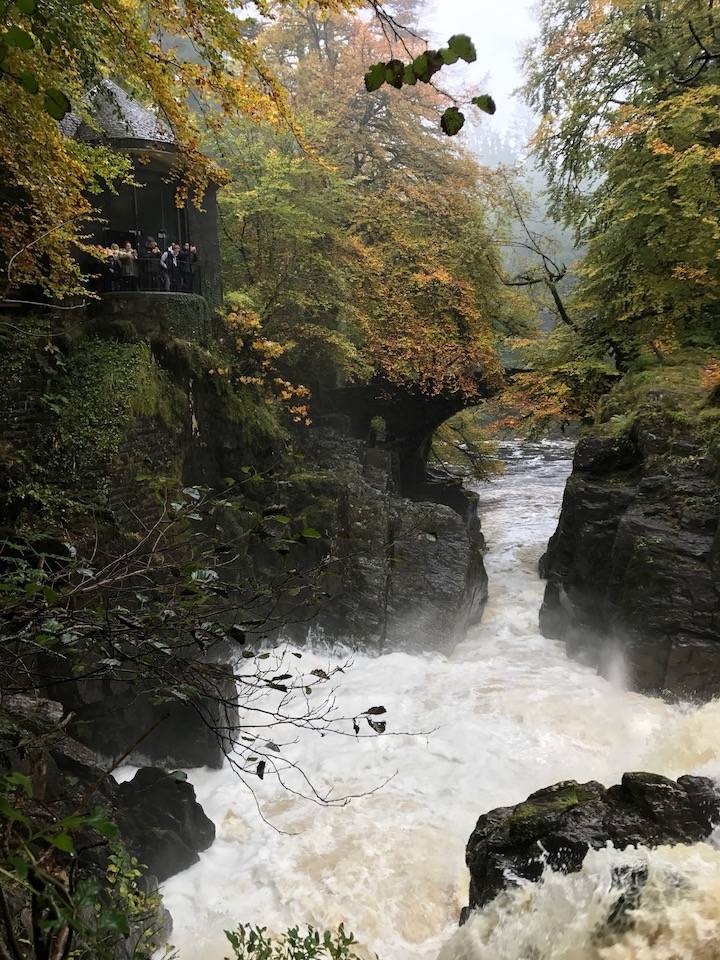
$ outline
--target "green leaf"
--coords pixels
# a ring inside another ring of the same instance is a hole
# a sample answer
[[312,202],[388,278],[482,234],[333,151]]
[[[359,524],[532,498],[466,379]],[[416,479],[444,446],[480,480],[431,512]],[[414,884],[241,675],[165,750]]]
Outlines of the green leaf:
[[104,811],[98,807],[86,821],[87,825],[109,839],[114,838],[119,832],[117,826],[108,819]]
[[412,64],[412,69],[417,79],[427,83],[430,78],[428,73],[429,67],[429,59],[426,53],[424,53],[415,58]]
[[416,84],[418,79],[414,71],[412,64],[406,66],[403,75],[403,84],[412,86]]
[[19,856],[11,856],[9,860],[16,875],[22,879],[26,879],[28,875],[28,863]]
[[97,832],[109,839],[115,838],[119,832],[117,826],[111,822],[106,820],[98,820],[92,824]]
[[308,527],[303,529],[301,534],[303,538],[308,539],[318,539],[322,537],[322,534],[317,530],[313,528]]
[[[20,82],[24,90],[27,90],[28,93],[36,94],[40,88],[40,86],[34,73],[29,70],[24,70],[20,75]],[[46,595],[48,592],[52,593],[49,587],[43,587],[43,591]],[[53,595],[57,598],[57,593]]]
[[21,12],[29,16],[35,12],[37,5],[36,0],[15,0],[16,5]]
[[492,97],[486,94],[472,98],[472,103],[484,112],[493,115],[496,111],[496,105]]
[[75,849],[73,841],[70,835],[66,833],[60,833],[50,838],[50,842],[53,846],[62,851],[71,854],[75,852]]
[[18,772],[13,772],[6,777],[7,783],[21,788],[28,797],[33,796],[33,787],[30,778],[25,775]]
[[444,133],[449,136],[454,136],[461,130],[465,122],[465,118],[462,112],[455,107],[450,107],[443,114],[441,120],[441,127]]
[[55,88],[50,88],[45,95],[45,110],[56,120],[61,120],[70,110],[71,105],[69,100],[63,92]]
[[365,75],[364,79],[366,88],[368,92],[374,92],[382,87],[386,80],[386,67],[384,63],[379,63],[372,66]]
[[385,79],[388,84],[399,90],[403,84],[403,77],[405,69],[405,64],[401,61],[397,59],[393,59],[385,65]]
[[9,46],[24,50],[28,50],[32,49],[34,45],[34,41],[32,37],[29,33],[13,24],[7,31],[2,38],[3,42]]
[[26,826],[29,826],[29,820],[16,808],[9,803],[5,798],[0,796],[0,814],[12,821],[20,823]]
[[413,61],[412,68],[418,80],[425,83],[429,83],[433,75],[439,71],[445,63],[442,54],[436,50],[429,50],[419,56]]
[[460,59],[459,53],[455,50],[450,48],[442,48],[439,53],[446,65],[452,65]]
[[126,915],[119,911],[107,911],[102,914],[103,925],[108,929],[115,930],[124,936],[128,937],[130,932],[128,919]]
[[476,49],[471,39],[467,35],[461,34],[450,38],[448,45],[453,54],[457,54],[457,57],[469,63],[476,61],[477,57]]

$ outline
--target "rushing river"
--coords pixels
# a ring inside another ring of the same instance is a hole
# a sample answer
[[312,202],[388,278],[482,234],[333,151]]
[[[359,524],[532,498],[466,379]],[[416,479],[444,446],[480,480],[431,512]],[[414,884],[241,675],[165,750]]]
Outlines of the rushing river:
[[[614,850],[589,854],[583,871],[573,877],[549,876],[545,884],[524,887],[500,900],[457,932],[457,917],[468,896],[463,848],[478,816],[490,808],[523,800],[529,792],[562,779],[617,781],[624,770],[647,770],[673,775],[694,772],[720,774],[720,704],[681,708],[623,690],[620,668],[613,683],[566,659],[562,645],[539,636],[537,622],[543,587],[537,576],[537,561],[555,527],[571,454],[569,443],[503,444],[505,475],[480,489],[491,597],[482,623],[451,656],[392,653],[379,657],[356,656],[337,693],[344,714],[379,703],[387,706],[389,731],[434,731],[362,740],[307,736],[287,749],[316,784],[334,785],[339,794],[365,794],[344,807],[321,807],[288,794],[269,778],[258,784],[257,798],[272,827],[261,820],[253,798],[229,770],[190,772],[200,801],[217,826],[217,840],[196,866],[165,883],[165,900],[175,920],[174,942],[182,960],[221,960],[229,953],[222,931],[241,922],[257,923],[277,932],[304,923],[333,928],[342,921],[379,960],[526,960],[707,960],[720,957],[720,855],[709,845],[651,854],[647,916],[632,934],[637,940],[603,946],[591,933],[607,911]],[[667,877],[682,874],[686,883],[667,886]],[[317,665],[333,662],[315,652]],[[382,790],[367,793],[391,777]]]

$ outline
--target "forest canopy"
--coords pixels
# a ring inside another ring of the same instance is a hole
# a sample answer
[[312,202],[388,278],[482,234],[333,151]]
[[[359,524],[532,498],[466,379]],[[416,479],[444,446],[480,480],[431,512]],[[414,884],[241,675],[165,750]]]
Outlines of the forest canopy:
[[364,68],[381,54],[385,37],[376,22],[346,16],[321,19],[316,11],[294,9],[278,19],[263,36],[267,58],[282,81],[308,145],[308,153],[299,152],[293,134],[242,122],[225,125],[214,143],[215,155],[230,173],[230,182],[221,193],[224,275],[238,309],[252,310],[263,334],[286,345],[285,361],[296,375],[305,376],[312,366],[313,385],[332,386],[337,378],[365,378],[378,374],[392,383],[410,384],[427,393],[446,391],[476,398],[483,384],[498,382],[500,370],[495,351],[497,338],[521,323],[516,296],[500,282],[502,252],[496,240],[508,217],[497,175],[479,166],[468,152],[447,138],[434,121],[444,98],[431,86],[419,84],[402,93],[387,86],[369,96],[363,86]]

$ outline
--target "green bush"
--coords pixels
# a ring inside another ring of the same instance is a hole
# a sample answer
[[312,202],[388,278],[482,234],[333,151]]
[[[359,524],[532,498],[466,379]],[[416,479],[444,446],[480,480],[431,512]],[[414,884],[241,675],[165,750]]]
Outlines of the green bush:
[[342,924],[333,932],[327,931],[321,932],[309,925],[304,933],[297,927],[291,929],[279,937],[268,935],[265,927],[254,927],[249,924],[242,924],[234,931],[224,931],[233,951],[235,960],[359,960],[358,956],[351,949],[357,942],[351,933],[346,933]]

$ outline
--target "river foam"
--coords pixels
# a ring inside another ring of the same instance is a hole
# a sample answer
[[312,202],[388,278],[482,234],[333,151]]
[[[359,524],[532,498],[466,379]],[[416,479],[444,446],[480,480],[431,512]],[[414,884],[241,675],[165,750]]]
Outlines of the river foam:
[[[601,876],[607,876],[615,851],[593,854],[576,877],[552,877],[544,885],[521,889],[507,898],[503,922],[485,911],[457,934],[457,917],[468,896],[463,848],[478,816],[492,807],[521,801],[532,791],[561,779],[616,781],[625,770],[649,770],[673,776],[697,771],[719,776],[720,705],[674,706],[624,690],[618,676],[613,683],[565,657],[563,646],[538,635],[537,620],[543,587],[537,576],[537,561],[556,523],[571,451],[570,444],[504,444],[507,471],[497,480],[480,488],[491,594],[483,622],[451,656],[390,653],[380,657],[356,656],[337,693],[344,714],[379,704],[387,706],[389,731],[410,733],[364,740],[306,735],[282,751],[297,760],[314,782],[348,795],[370,791],[391,777],[384,787],[345,806],[324,808],[289,794],[270,778],[258,783],[256,794],[269,826],[259,817],[255,801],[230,770],[189,772],[199,799],[218,828],[218,839],[195,866],[164,884],[165,901],[175,920],[174,940],[182,960],[220,960],[227,955],[223,930],[248,921],[279,931],[298,923],[331,928],[342,922],[381,960],[436,960],[496,960],[646,960],[647,950],[602,953],[591,938],[593,909],[603,910]],[[544,923],[560,924],[586,902],[585,933],[554,952]],[[703,844],[687,852],[689,870],[705,877],[706,885],[720,890],[720,855]],[[672,953],[672,940],[666,952],[652,955],[653,960],[678,957],[705,960],[705,952]],[[317,651],[307,655],[318,667],[334,663],[333,657]],[[665,850],[648,855],[660,864],[684,854]],[[518,931],[522,932],[527,951],[518,953]],[[541,919],[557,901],[555,920]]]

